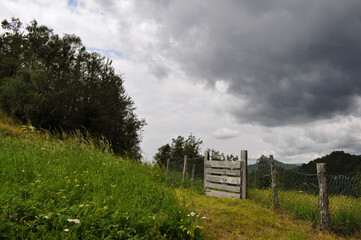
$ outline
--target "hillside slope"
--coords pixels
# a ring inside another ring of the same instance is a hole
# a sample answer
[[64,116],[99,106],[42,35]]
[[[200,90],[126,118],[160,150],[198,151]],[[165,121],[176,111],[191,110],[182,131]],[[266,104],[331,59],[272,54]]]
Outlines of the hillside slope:
[[22,138],[13,138],[0,131],[0,239],[77,239],[106,238],[129,239],[187,239],[194,235],[193,220],[186,217],[191,210],[180,206],[174,191],[166,186],[164,173],[161,169],[118,158],[108,151],[105,144],[102,151],[98,150],[90,140],[73,138],[61,141],[46,135],[42,136],[26,136]]
[[298,239],[302,240],[313,239],[360,239],[360,234],[352,236],[344,237],[329,233],[324,233],[319,230],[309,221],[296,220],[292,216],[275,212],[269,209],[264,208],[248,200],[232,199],[223,199],[197,194],[191,191],[183,190],[178,190],[177,194],[183,202],[195,211],[195,216],[199,215],[206,217],[203,224],[203,231],[206,239],[221,239],[225,240],[254,239]]

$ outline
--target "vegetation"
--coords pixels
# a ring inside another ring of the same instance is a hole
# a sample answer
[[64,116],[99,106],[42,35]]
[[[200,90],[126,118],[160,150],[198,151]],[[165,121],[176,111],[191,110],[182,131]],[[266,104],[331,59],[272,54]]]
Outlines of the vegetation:
[[316,173],[316,163],[326,163],[327,169],[327,174],[336,175],[342,175],[352,177],[361,177],[361,157],[359,156],[349,154],[342,151],[335,151],[330,154],[320,158],[313,160],[308,163],[301,166],[301,170],[311,173]]
[[114,156],[109,150],[108,146],[104,142],[103,151],[98,150],[91,139],[63,136],[63,140],[58,140],[48,135],[34,135],[18,138],[8,136],[6,132],[0,130],[0,238],[27,239],[91,239],[95,238],[140,239],[178,239],[197,238],[198,228],[195,221],[187,216],[192,209],[180,206],[174,191],[166,186],[164,171],[158,168],[140,164]]
[[115,153],[131,157],[135,159],[141,159],[139,146],[141,135],[141,130],[145,123],[145,120],[139,120],[134,112],[135,108],[133,102],[124,89],[122,76],[115,74],[112,62],[96,53],[87,52],[79,37],[67,34],[62,37],[56,34],[48,27],[40,25],[34,20],[24,30],[19,19],[13,18],[9,21],[7,20],[2,21],[2,27],[4,31],[0,36],[0,105],[7,114],[14,116],[25,124],[30,123],[35,127],[54,131],[72,131],[80,129],[83,133],[88,132],[94,137],[101,139],[103,136],[111,142],[111,146]]
[[166,144],[160,147],[154,157],[154,159],[159,166],[165,166],[168,158],[172,161],[176,161],[183,160],[185,155],[189,158],[195,158],[204,159],[200,153],[200,148],[203,141],[194,137],[191,133],[186,140],[183,136],[179,136],[172,140],[171,144]]
[[[194,209],[195,217],[200,216],[206,216],[203,225],[203,231],[205,239],[222,239],[226,240],[241,239],[295,239],[304,240],[309,239],[346,239],[344,237],[328,233],[323,233],[310,221],[298,220],[289,215],[277,213],[254,203],[250,200],[224,199],[209,197],[195,193],[189,190],[177,190],[177,194],[185,206]],[[361,235],[353,235],[346,238],[347,239],[359,239]]]
[[[359,231],[361,228],[361,215],[359,214],[361,211],[361,199],[358,198],[348,197],[337,195],[339,196],[329,196],[331,228],[338,233],[348,234]],[[297,190],[289,191],[282,190],[278,192],[280,209],[298,218],[311,221],[317,224],[320,224],[320,213],[318,205],[318,196],[313,194],[309,194],[302,191],[295,191]],[[266,189],[259,189],[251,188],[248,193],[249,198],[255,202],[265,207],[270,208],[272,207],[272,193],[270,188]]]

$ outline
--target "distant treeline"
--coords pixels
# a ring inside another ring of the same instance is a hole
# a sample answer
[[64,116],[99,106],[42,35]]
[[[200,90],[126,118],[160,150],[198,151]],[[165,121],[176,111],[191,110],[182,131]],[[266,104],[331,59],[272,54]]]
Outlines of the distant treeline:
[[79,37],[67,34],[62,37],[56,34],[48,27],[40,25],[34,20],[24,29],[19,19],[12,18],[11,21],[3,20],[2,24],[3,32],[0,36],[0,105],[3,110],[25,123],[31,123],[34,127],[55,131],[72,131],[77,129],[90,133],[92,137],[99,138],[103,136],[111,142],[112,149],[116,153],[138,159],[140,158],[140,150],[139,146],[141,130],[145,124],[144,120],[138,118],[134,112],[135,107],[133,102],[124,89],[122,76],[115,74],[111,61],[94,52],[87,52]]
[[308,163],[301,166],[300,169],[306,172],[312,173],[316,173],[316,163],[326,163],[327,174],[336,175],[341,175],[351,177],[361,177],[361,157],[359,156],[349,154],[342,151],[335,151],[330,154],[320,158],[318,158]]

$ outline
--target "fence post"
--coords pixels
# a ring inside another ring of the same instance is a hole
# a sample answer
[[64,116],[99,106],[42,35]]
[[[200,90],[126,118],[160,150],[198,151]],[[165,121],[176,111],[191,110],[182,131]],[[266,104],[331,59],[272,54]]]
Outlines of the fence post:
[[191,180],[192,182],[193,183],[195,175],[195,167],[196,167],[194,163],[192,166]]
[[247,197],[247,163],[248,155],[247,150],[242,150],[241,153],[241,165],[242,169],[241,184],[241,199],[246,199]]
[[276,171],[274,166],[274,162],[273,155],[269,155],[270,160],[271,178],[272,195],[273,205],[273,209],[275,210],[279,209],[279,203],[277,190],[276,177]]
[[182,180],[184,186],[186,178],[187,166],[187,157],[185,154],[184,159],[183,173],[183,177]]
[[167,161],[166,172],[166,183],[169,184],[169,170],[170,160],[168,157]]
[[209,151],[205,151],[204,154],[204,194],[206,194],[207,182],[207,175],[206,166],[207,162],[209,159]]
[[330,221],[329,216],[330,218],[329,209],[329,201],[327,191],[326,170],[326,164],[324,163],[316,163],[318,179],[319,189],[319,203],[321,218],[321,229],[327,232],[330,228]]

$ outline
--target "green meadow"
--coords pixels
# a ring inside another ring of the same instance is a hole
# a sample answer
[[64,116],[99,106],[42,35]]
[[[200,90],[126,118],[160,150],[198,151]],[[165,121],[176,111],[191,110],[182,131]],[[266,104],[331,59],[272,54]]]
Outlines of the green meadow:
[[[338,233],[347,234],[360,231],[361,227],[361,199],[359,198],[341,196],[340,194],[335,196],[329,196],[329,206],[331,227],[333,231]],[[302,192],[279,190],[278,194],[280,209],[298,218],[314,222],[319,225],[320,221],[320,211],[318,205],[318,196]],[[270,208],[272,207],[272,194],[271,189],[249,189],[249,198],[255,202],[265,207]]]
[[31,135],[24,137],[11,137],[3,133],[0,137],[0,238],[5,239],[121,239],[184,239],[197,237],[197,229],[194,219],[188,217],[190,210],[180,205],[174,190],[168,187],[164,180],[165,176],[164,170],[154,167],[140,164],[128,159],[122,159],[111,153],[105,144],[99,147],[90,140],[85,138],[69,137],[63,141],[48,136]]

